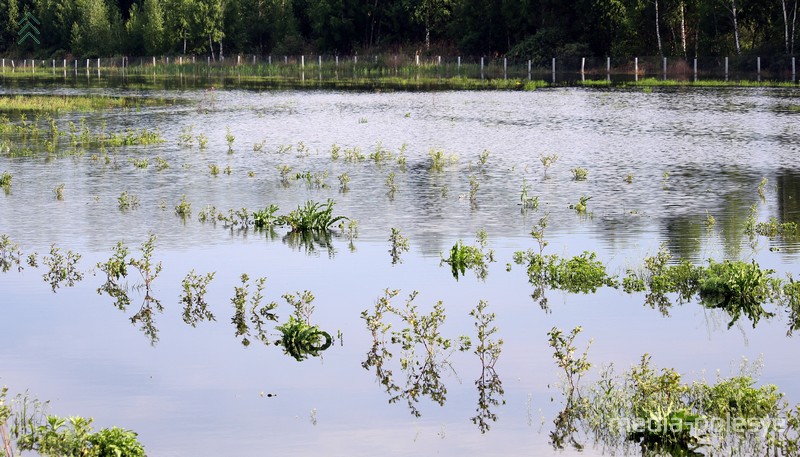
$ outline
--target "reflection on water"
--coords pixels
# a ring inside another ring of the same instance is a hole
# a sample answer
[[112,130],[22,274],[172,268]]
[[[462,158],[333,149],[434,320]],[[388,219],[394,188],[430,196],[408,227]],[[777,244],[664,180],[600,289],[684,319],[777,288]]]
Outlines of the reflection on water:
[[[549,439],[523,426],[529,418],[515,407],[528,399],[550,419],[560,417],[545,387],[555,381],[550,354],[541,347],[551,326],[585,325],[609,360],[627,366],[647,351],[664,357],[695,379],[744,355],[766,354],[765,380],[778,383],[795,402],[798,371],[784,333],[797,330],[797,236],[746,234],[756,223],[799,222],[796,118],[774,108],[798,96],[797,90],[607,90],[553,89],[527,93],[373,93],[189,90],[189,83],[164,94],[136,88],[133,81],[113,89],[58,89],[59,93],[154,94],[186,103],[140,110],[58,114],[54,124],[66,133],[55,145],[22,137],[13,129],[0,133],[0,171],[12,177],[0,199],[0,259],[3,322],[14,322],[0,335],[2,382],[60,401],[66,412],[98,416],[104,423],[137,430],[152,455],[221,454],[256,455],[268,445],[281,453],[296,452],[289,444],[258,438],[271,429],[291,442],[339,446],[349,454],[373,454],[355,443],[376,440],[408,453],[450,453],[463,442],[464,455],[546,453]],[[781,296],[764,309],[757,326],[745,309],[731,329],[729,312],[707,314],[703,301],[678,290],[625,292],[605,285],[586,295],[587,283],[559,291],[543,282],[531,283],[525,267],[511,267],[515,252],[538,248],[530,230],[547,214],[547,252],[560,258],[601,261],[608,276],[620,279],[665,244],[676,257],[706,267],[708,258],[753,261],[783,281]],[[332,232],[300,234],[271,224],[256,228],[251,211],[275,205],[281,215],[305,202],[329,199],[350,221]],[[496,262],[484,262],[485,281],[439,263],[459,240],[470,240],[484,228]],[[94,132],[158,131],[164,143],[110,146],[71,144],[69,123],[82,124]],[[313,321],[279,297],[287,291],[309,291],[316,297]],[[376,309],[375,296],[385,289],[420,290],[420,297],[398,304],[393,296]],[[468,314],[481,299],[492,303],[493,319]],[[448,162],[439,171],[432,166],[431,150],[443,150]],[[159,244],[148,261],[141,246],[155,233]],[[334,328],[349,340],[334,350],[327,347]],[[313,431],[293,419],[318,411]],[[268,406],[252,401],[263,391],[279,393]],[[590,197],[584,216],[569,208],[583,196]],[[173,209],[183,201],[195,211],[182,219]],[[572,180],[571,168],[587,168],[587,180]],[[545,176],[541,156],[559,154]],[[128,266],[127,276],[115,274],[113,259]],[[369,158],[377,150],[392,152],[394,160]],[[315,326],[316,337],[302,344],[301,333]],[[53,269],[57,295],[42,277]],[[489,333],[495,325],[503,330],[502,358],[499,338]],[[137,246],[124,257],[113,245]],[[131,258],[150,274],[149,286]],[[539,204],[523,207],[522,193]],[[62,201],[52,192],[64,183]],[[348,176],[347,192],[336,177]],[[43,347],[45,340],[71,342]],[[191,126],[191,143],[181,138]],[[446,440],[436,433],[447,426]]]

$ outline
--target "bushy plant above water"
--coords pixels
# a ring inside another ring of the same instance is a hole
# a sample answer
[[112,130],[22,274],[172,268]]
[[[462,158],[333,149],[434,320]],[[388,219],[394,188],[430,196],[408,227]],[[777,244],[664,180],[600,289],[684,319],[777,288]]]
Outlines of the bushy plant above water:
[[464,276],[467,269],[474,269],[477,277],[484,281],[488,274],[488,264],[494,262],[494,251],[488,248],[488,243],[486,231],[482,229],[477,233],[477,245],[465,245],[460,239],[453,245],[447,258],[442,258],[441,263],[449,264],[454,278],[458,281],[459,275]]
[[581,331],[580,326],[568,334],[556,328],[549,333],[555,359],[563,372],[565,381],[561,386],[565,401],[564,408],[556,417],[550,441],[555,449],[562,449],[568,444],[581,450],[589,440],[609,450],[614,449],[627,453],[632,452],[631,445],[646,455],[689,455],[718,454],[765,455],[774,452],[783,455],[794,455],[798,450],[797,441],[800,430],[800,407],[791,408],[775,385],[757,386],[752,368],[744,364],[740,374],[726,378],[720,376],[714,384],[703,380],[686,383],[675,369],[659,369],[651,364],[651,357],[645,353],[638,364],[618,374],[611,365],[601,369],[596,381],[584,382],[584,376],[591,366],[587,358],[588,348],[582,352],[575,346],[575,336]]
[[349,219],[344,216],[333,216],[334,201],[330,199],[325,203],[321,203],[312,201],[307,201],[303,206],[299,206],[288,214],[277,218],[276,225],[288,225],[293,232],[328,231],[339,221]]

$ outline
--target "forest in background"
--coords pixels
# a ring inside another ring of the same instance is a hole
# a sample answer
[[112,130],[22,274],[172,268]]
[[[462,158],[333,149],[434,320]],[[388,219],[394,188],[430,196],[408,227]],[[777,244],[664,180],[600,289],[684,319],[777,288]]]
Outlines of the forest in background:
[[[215,58],[238,53],[286,55],[313,54],[341,55],[380,53],[502,56],[545,62],[552,57],[603,56],[620,57],[641,55],[678,57],[758,55],[796,55],[798,0],[347,0],[0,0],[0,55],[48,58],[199,54]],[[26,12],[38,19],[39,45],[30,39],[18,44]]]

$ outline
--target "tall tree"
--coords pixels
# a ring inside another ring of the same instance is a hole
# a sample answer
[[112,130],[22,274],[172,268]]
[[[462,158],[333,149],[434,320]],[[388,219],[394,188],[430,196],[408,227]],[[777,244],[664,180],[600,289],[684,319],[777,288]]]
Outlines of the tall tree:
[[431,32],[439,26],[442,22],[450,17],[452,5],[452,0],[417,0],[412,10],[412,14],[415,20],[423,25],[425,29],[425,46],[426,50],[430,50]]
[[164,15],[161,3],[161,0],[144,0],[143,7],[143,16],[144,20],[143,27],[143,34],[145,50],[149,55],[156,55],[160,54],[164,51],[165,35]]

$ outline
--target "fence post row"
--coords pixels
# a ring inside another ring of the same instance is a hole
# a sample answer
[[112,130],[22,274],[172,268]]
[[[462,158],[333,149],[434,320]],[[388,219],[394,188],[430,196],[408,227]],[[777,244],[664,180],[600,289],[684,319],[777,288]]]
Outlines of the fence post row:
[[[797,57],[791,56],[789,62],[785,60],[783,74],[787,81],[791,70],[791,83],[797,83]],[[431,65],[435,63],[440,69],[443,65],[443,55],[437,55],[434,62],[433,56],[425,57],[414,54],[414,65],[420,67],[424,64]],[[510,77],[524,77],[523,68],[512,68],[509,76],[508,58],[502,57],[503,77],[506,81]],[[637,81],[642,74],[650,74],[653,69],[648,65],[640,67],[638,57],[633,57],[634,74]],[[593,67],[591,60],[587,69],[587,57],[581,57],[579,71],[583,81],[586,73],[599,70]],[[670,73],[670,64],[668,56],[661,56],[662,77],[665,81]],[[36,73],[36,59],[29,59],[23,59],[20,68],[24,71],[30,68],[32,73]],[[693,57],[691,76],[696,82],[699,78],[699,58]],[[763,72],[761,56],[756,56],[755,68],[758,81],[762,80]],[[730,57],[726,56],[722,59],[725,80],[728,81],[730,76]],[[149,60],[155,68],[159,65],[159,60],[163,60],[167,66],[171,64],[169,57],[165,56],[161,57],[151,56]],[[558,72],[557,57],[551,57],[551,67],[552,81],[556,81]],[[4,73],[7,59],[13,72],[16,68],[16,59],[1,58],[0,65]],[[606,55],[605,69],[608,79],[612,74],[611,57]],[[236,62],[237,66],[250,64],[246,55],[238,54]],[[485,77],[487,66],[486,59],[484,55],[480,60],[481,79]],[[527,59],[527,79],[531,80],[533,76],[533,60]],[[462,67],[462,56],[458,55],[456,59],[456,68],[459,75]],[[129,59],[123,55],[121,62],[121,69],[129,67]],[[323,55],[318,53],[316,60],[321,72],[323,65]],[[305,69],[305,55],[299,55],[299,68]],[[96,66],[98,71],[103,68],[103,58],[96,58]],[[178,56],[172,63],[183,66],[183,56]],[[393,59],[395,70],[397,70],[399,63],[398,55],[394,54]],[[252,65],[258,65],[259,59],[257,55],[251,55]],[[332,60],[338,69],[340,59],[339,55],[335,55]],[[54,71],[57,67],[57,59],[51,59],[51,66]],[[91,68],[91,59],[85,59],[85,65],[87,70]],[[373,60],[376,65],[381,61],[378,55],[373,55]],[[352,60],[354,64],[358,65],[358,55],[353,55]],[[67,59],[62,59],[63,70],[67,69]],[[265,60],[272,66],[272,56],[270,54]],[[40,66],[46,68],[47,60],[41,60]],[[139,66],[145,66],[144,58],[140,58]],[[565,67],[563,71],[578,72],[577,68],[572,70]],[[75,71],[77,71],[78,59],[73,61]],[[109,64],[113,68],[118,61],[112,60]],[[284,64],[288,64],[288,55],[284,55]],[[207,65],[212,66],[210,55],[207,59]],[[391,62],[387,59],[382,64],[390,66]],[[190,60],[195,63],[195,55]],[[712,68],[711,75],[716,72]],[[679,62],[684,61],[679,58]]]

